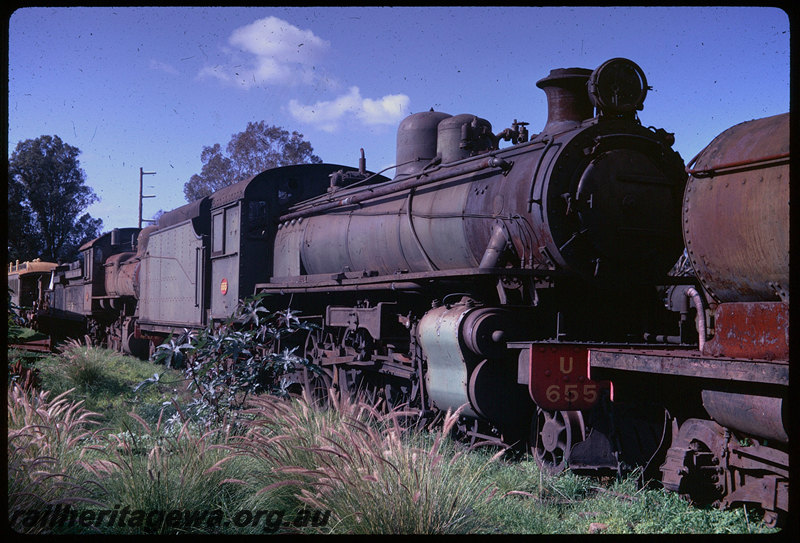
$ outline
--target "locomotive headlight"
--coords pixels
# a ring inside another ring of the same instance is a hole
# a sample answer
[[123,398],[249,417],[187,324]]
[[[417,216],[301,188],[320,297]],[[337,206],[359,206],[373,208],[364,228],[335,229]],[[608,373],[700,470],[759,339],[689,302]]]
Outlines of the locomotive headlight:
[[605,62],[592,72],[587,84],[589,95],[593,104],[605,114],[614,115],[629,113],[642,109],[644,100],[649,89],[645,76],[641,68],[633,62],[624,58],[615,58]]

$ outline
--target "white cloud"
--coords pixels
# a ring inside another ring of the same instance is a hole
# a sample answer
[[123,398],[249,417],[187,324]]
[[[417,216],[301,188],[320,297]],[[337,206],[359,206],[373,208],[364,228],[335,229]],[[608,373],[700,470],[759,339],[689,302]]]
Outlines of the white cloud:
[[220,65],[216,65],[214,66],[206,66],[202,68],[198,74],[198,77],[203,78],[212,77],[224,82],[231,82],[232,78],[228,74],[224,67]]
[[263,84],[277,84],[288,85],[313,82],[315,65],[330,47],[330,42],[317,37],[311,30],[303,30],[283,20],[270,16],[234,30],[228,41],[232,48],[224,51],[227,58],[224,64],[203,67],[198,75],[202,77],[213,77],[225,82],[237,84],[247,88]]
[[[202,78],[211,78],[246,89],[261,85],[321,84],[325,87],[338,87],[337,83],[321,75],[325,71],[319,63],[331,47],[329,42],[315,35],[312,31],[301,29],[281,19],[270,16],[233,30],[228,40],[228,47],[222,51],[223,57],[218,63],[204,66],[197,75]],[[355,119],[366,126],[383,125],[394,125],[408,113],[409,97],[402,94],[387,95],[377,99],[362,97],[358,87],[353,86],[347,92],[330,101],[319,101],[310,105],[301,104],[298,100],[291,100],[287,108],[295,119],[331,133],[346,119]]]
[[348,92],[331,101],[319,101],[312,105],[304,105],[295,100],[291,100],[289,104],[289,111],[294,118],[304,123],[311,124],[324,131],[333,132],[338,128],[338,124],[347,116],[353,116],[366,125],[393,125],[407,115],[409,102],[409,97],[402,94],[388,95],[376,100],[362,97],[358,87],[352,86]]
[[302,30],[276,17],[267,17],[235,30],[229,40],[231,44],[255,55],[259,58],[281,59],[288,64],[295,63],[303,65],[311,65],[318,56],[329,48],[330,43],[316,36],[309,30]]
[[382,124],[393,124],[407,115],[409,101],[409,97],[403,94],[385,95],[380,100],[364,99],[362,103],[362,108],[358,116],[368,125]]

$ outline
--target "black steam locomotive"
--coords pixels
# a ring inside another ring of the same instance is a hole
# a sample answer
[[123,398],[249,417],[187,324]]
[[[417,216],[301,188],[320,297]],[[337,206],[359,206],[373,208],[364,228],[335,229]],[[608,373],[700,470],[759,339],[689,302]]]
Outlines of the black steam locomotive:
[[82,260],[54,270],[47,318],[84,326],[116,348],[145,356],[169,333],[204,326],[229,316],[241,298],[264,292],[274,309],[290,307],[320,326],[303,341],[303,354],[322,369],[319,375],[297,374],[298,386],[359,390],[387,407],[407,404],[422,415],[463,406],[462,434],[525,445],[545,468],[619,472],[642,466],[644,477],[698,500],[728,506],[747,502],[762,508],[771,522],[788,509],[788,436],[786,422],[788,379],[788,114],[744,123],[724,132],[686,167],[666,130],[643,126],[637,117],[649,88],[639,65],[617,57],[595,69],[554,69],[536,84],[548,95],[548,121],[538,134],[529,134],[525,121],[494,134],[490,122],[471,114],[451,115],[431,110],[409,116],[398,126],[396,174],[392,179],[366,171],[363,157],[358,169],[329,164],[289,166],[266,171],[163,215],[155,227],[116,229],[81,247]]

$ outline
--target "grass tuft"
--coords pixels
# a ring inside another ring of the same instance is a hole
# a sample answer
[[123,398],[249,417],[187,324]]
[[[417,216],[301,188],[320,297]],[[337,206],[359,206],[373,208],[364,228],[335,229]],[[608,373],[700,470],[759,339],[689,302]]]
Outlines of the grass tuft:
[[483,477],[486,466],[495,459],[483,457],[479,465],[458,452],[448,435],[460,413],[448,413],[441,428],[435,434],[416,434],[408,431],[401,423],[402,414],[394,412],[382,416],[366,403],[351,400],[332,393],[332,408],[325,411],[315,411],[306,399],[296,399],[290,402],[269,396],[261,396],[251,400],[246,434],[232,439],[230,449],[234,457],[244,457],[257,461],[258,469],[253,475],[253,484],[258,484],[260,493],[291,490],[299,502],[318,511],[330,511],[332,523],[325,529],[337,533],[362,534],[421,534],[470,533],[485,529],[479,511],[491,497],[491,491]]
[[41,509],[48,506],[68,503],[101,504],[91,498],[92,490],[89,485],[99,486],[98,481],[86,478],[75,468],[77,463],[96,434],[97,414],[84,409],[81,402],[69,402],[64,393],[50,400],[48,391],[26,391],[14,383],[8,390],[8,500],[10,528],[22,533],[40,533],[44,528],[41,524],[25,522],[23,512]]
[[[86,408],[101,414],[103,423],[114,428],[123,428],[128,422],[128,413],[134,411],[152,424],[161,416],[162,409],[166,409],[168,418],[176,414],[172,399],[183,401],[189,398],[184,378],[179,371],[165,368],[111,350],[74,341],[70,341],[62,345],[61,352],[42,357],[34,363],[39,372],[42,387],[58,395],[69,390],[69,397],[74,400],[83,400]],[[153,378],[154,374],[158,374],[158,379]]]
[[[223,446],[229,437],[222,431],[199,432],[188,420],[180,426],[167,428],[162,417],[152,426],[134,413],[130,413],[130,423],[126,431],[108,435],[95,449],[96,453],[92,459],[80,463],[103,483],[104,500],[131,510],[154,511],[179,511],[200,512],[225,508],[225,500],[230,498],[230,491],[237,492],[229,483],[232,479],[229,473],[210,469],[226,455]],[[200,517],[198,523],[170,522],[169,517],[163,516],[144,523],[121,526],[101,527],[100,532],[121,533],[168,534],[207,533],[208,527]]]

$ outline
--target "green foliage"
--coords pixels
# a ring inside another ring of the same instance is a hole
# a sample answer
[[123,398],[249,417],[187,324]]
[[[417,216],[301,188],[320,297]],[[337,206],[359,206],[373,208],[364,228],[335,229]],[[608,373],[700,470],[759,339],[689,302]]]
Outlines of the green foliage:
[[[170,406],[173,400],[185,401],[189,396],[185,389],[185,381],[181,372],[166,368],[157,368],[151,363],[107,349],[71,341],[62,345],[62,352],[43,356],[33,364],[39,370],[43,388],[58,395],[70,389],[69,397],[75,400],[83,400],[88,409],[100,413],[104,423],[112,427],[118,427],[126,420],[130,411],[135,411],[148,421],[154,422],[159,417],[161,408],[165,402],[170,413],[175,413]],[[136,387],[140,383],[152,377],[155,372],[160,376],[158,382],[149,386]]]
[[505,465],[492,476],[502,496],[487,513],[499,532],[539,534],[580,534],[595,533],[618,534],[705,534],[732,533],[771,533],[775,531],[753,517],[747,518],[743,508],[727,511],[693,506],[677,494],[662,489],[652,490],[639,488],[639,473],[635,472],[622,479],[599,483],[597,479],[575,475],[569,472],[553,475],[541,472],[533,461]]
[[91,188],[86,185],[85,172],[81,169],[78,157],[80,150],[63,142],[58,136],[41,136],[37,139],[20,141],[12,153],[8,163],[8,241],[9,259],[25,260],[39,257],[48,261],[70,261],[76,258],[81,244],[97,236],[102,227],[102,221],[82,212],[98,199]]
[[301,367],[315,368],[295,353],[297,346],[288,347],[285,342],[296,334],[313,329],[313,325],[302,322],[293,311],[271,312],[262,306],[264,295],[257,295],[239,303],[233,314],[223,322],[198,331],[187,331],[176,339],[171,338],[157,348],[153,361],[172,367],[182,367],[196,397],[187,408],[190,416],[198,418],[208,426],[221,423],[224,419],[234,424],[238,413],[252,394],[263,392],[286,397],[291,381],[286,377]]
[[[224,484],[225,471],[208,471],[226,455],[221,446],[227,442],[227,436],[217,431],[202,432],[192,429],[189,420],[180,426],[166,426],[161,415],[153,426],[131,412],[125,431],[107,435],[92,446],[93,454],[79,463],[101,484],[93,495],[100,502],[134,510],[153,511],[200,511],[225,508],[225,504],[240,488]],[[203,523],[172,526],[164,516],[138,525],[101,525],[96,527],[100,533],[131,534],[157,534],[206,533]]]
[[[38,370],[33,367],[29,356],[23,351],[10,350],[8,358],[8,385],[16,384],[27,391],[38,386],[39,382]],[[32,339],[38,339],[47,337],[26,326],[27,322],[22,313],[21,308],[13,302],[9,287],[8,296],[7,340],[9,344],[20,344]]]
[[303,135],[295,131],[290,133],[278,126],[268,125],[264,121],[248,123],[244,131],[233,135],[226,148],[224,154],[220,144],[204,147],[201,154],[202,168],[201,173],[193,175],[184,186],[184,193],[187,201],[191,202],[208,195],[224,187],[250,177],[270,168],[299,164],[315,164],[323,161],[314,154],[311,144],[303,139]]

